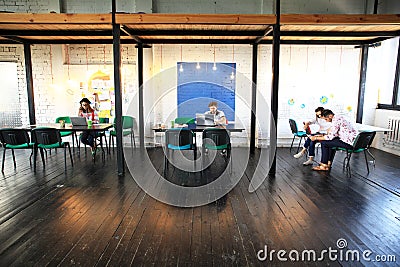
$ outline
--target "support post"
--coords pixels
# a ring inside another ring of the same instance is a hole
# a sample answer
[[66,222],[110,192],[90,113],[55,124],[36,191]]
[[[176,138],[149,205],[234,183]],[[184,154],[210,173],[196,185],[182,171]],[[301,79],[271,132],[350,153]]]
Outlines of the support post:
[[[272,79],[271,102],[271,108],[273,120],[271,120],[270,135],[270,143],[277,142],[277,132],[278,110],[278,102],[279,80],[279,67],[280,45],[280,0],[276,0],[275,12],[276,16],[276,23],[273,27],[273,42],[272,65],[272,71],[273,75]],[[276,149],[271,153],[272,164],[269,173],[270,176],[274,177],[276,173]]]
[[32,70],[31,49],[31,45],[27,43],[24,43],[24,49],[25,67],[26,79],[27,93],[28,101],[29,119],[29,123],[32,125],[36,124],[35,111],[34,95],[33,82]]
[[117,171],[119,176],[124,175],[125,170],[124,165],[123,145],[122,126],[122,100],[121,79],[121,75],[120,71],[121,65],[120,39],[120,25],[115,23],[116,4],[115,0],[112,0],[112,15],[113,47],[113,51],[114,73],[114,79],[115,101],[115,122],[116,134],[117,156]]
[[365,91],[366,77],[367,68],[368,56],[368,45],[362,45],[361,50],[361,59],[360,76],[359,83],[358,102],[357,107],[356,122],[358,123],[362,123],[363,114],[364,102]]
[[144,135],[144,116],[143,85],[143,44],[139,42],[137,46],[138,50],[138,86],[139,84],[138,93],[139,97],[138,102],[139,100],[139,128],[140,144],[140,148],[143,149],[145,148]]
[[255,142],[256,137],[255,133],[256,129],[256,112],[257,90],[257,69],[258,49],[258,45],[256,42],[252,47],[252,86],[251,107],[251,118],[250,139],[250,153],[254,154],[255,150]]

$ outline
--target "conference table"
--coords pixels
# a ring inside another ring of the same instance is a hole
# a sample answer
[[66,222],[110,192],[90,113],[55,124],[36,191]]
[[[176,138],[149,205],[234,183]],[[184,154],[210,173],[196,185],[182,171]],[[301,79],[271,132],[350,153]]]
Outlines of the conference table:
[[[66,123],[63,128],[59,123],[40,123],[38,124],[30,125],[19,127],[15,127],[19,129],[24,129],[28,131],[30,131],[36,128],[42,127],[46,127],[55,129],[61,132],[73,132],[73,134],[72,139],[73,137],[77,141],[78,153],[79,155],[80,153],[80,143],[78,142],[76,133],[79,132],[85,131],[94,132],[102,132],[107,130],[113,127],[114,125],[110,123],[107,123],[93,124],[90,126],[74,126],[71,124]],[[73,149],[74,151],[74,147],[73,145]]]
[[210,126],[205,126],[193,124],[188,124],[188,125],[184,127],[164,128],[159,127],[153,128],[153,131],[158,132],[164,132],[169,129],[177,129],[181,128],[193,130],[191,131],[196,132],[201,132],[205,129],[210,128],[218,128],[225,129],[229,132],[241,132],[245,130],[243,127],[238,126],[233,123],[232,124],[215,126],[214,127]]

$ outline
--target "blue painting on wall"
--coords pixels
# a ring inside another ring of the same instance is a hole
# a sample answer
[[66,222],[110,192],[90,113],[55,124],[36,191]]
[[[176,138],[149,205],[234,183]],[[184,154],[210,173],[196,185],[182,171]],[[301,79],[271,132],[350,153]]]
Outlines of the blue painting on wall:
[[236,70],[236,65],[235,63],[185,62],[177,62],[177,69],[178,83],[177,92],[178,117],[190,117],[194,118],[196,113],[203,113],[208,110],[208,103],[215,100],[218,104],[218,109],[223,111],[229,121],[235,121],[235,92]]

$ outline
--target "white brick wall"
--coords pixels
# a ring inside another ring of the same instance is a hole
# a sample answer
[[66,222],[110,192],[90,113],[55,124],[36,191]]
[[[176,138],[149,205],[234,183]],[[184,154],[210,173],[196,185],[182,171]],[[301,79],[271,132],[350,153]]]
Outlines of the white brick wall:
[[[245,1],[233,0],[156,0],[152,1],[146,0],[119,0],[117,3],[117,11],[133,13],[135,12],[158,13],[216,13],[235,14],[239,13],[244,14],[269,14],[274,12],[274,0],[251,0]],[[69,13],[109,13],[112,9],[110,0],[47,0],[0,0],[0,10],[24,13],[47,13],[51,11]],[[298,0],[294,1],[290,0],[281,1],[281,13],[305,13],[336,14],[353,14],[372,13],[374,1],[370,0]],[[378,13],[399,13],[400,7],[400,2],[395,0],[380,0],[379,3]]]
[[4,1],[0,1],[0,10],[8,11],[12,12],[21,13],[47,13],[52,11],[59,12],[59,1],[57,0],[2,0]]
[[[24,65],[24,53],[22,45],[0,45],[0,61],[15,61],[18,63],[17,67],[18,77],[18,87],[19,95],[21,106],[21,117],[23,125],[29,123],[29,114],[27,102],[27,94],[25,74]],[[2,97],[7,97],[6,95]]]

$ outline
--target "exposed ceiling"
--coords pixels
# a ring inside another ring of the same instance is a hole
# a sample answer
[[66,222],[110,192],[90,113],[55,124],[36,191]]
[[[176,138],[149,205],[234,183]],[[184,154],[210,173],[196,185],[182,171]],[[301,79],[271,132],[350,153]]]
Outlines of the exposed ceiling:
[[[207,43],[220,44],[251,44],[255,43],[266,44],[272,43],[273,26],[276,22],[276,15],[204,14],[121,14],[117,13],[114,21],[121,26],[121,43],[133,43],[154,44],[158,43],[195,44]],[[353,45],[372,44],[396,36],[400,36],[400,14],[376,15],[325,15],[283,14],[280,19],[281,44],[349,44]],[[0,43],[62,44],[79,43],[87,44],[96,43],[113,43],[112,14],[56,14],[0,13]]]

